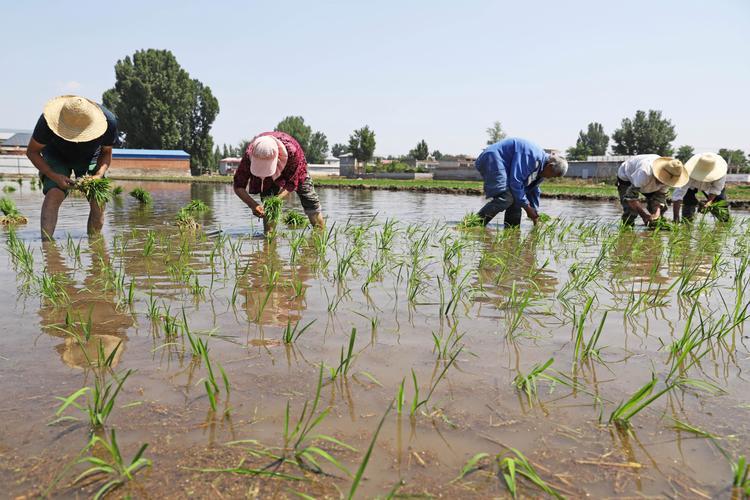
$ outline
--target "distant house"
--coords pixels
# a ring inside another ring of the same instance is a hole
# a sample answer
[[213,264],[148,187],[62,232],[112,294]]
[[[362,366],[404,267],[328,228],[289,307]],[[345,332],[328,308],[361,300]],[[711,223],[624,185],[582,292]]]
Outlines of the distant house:
[[222,158],[219,162],[218,168],[219,174],[224,175],[233,175],[236,171],[242,159],[238,157],[228,157],[226,158]]
[[32,133],[28,131],[21,131],[9,129],[0,129],[0,154],[4,154],[21,155],[25,154],[27,147],[32,135]]
[[330,156],[325,158],[324,163],[326,165],[339,167],[340,165],[340,159],[332,156]]
[[190,155],[183,150],[120,149],[113,149],[113,159],[108,173],[113,176],[149,176],[153,177],[168,176],[190,176]]
[[585,161],[569,161],[566,177],[579,178],[585,179],[590,178],[612,178],[616,177],[620,164],[624,161],[630,158],[630,156],[589,156]]

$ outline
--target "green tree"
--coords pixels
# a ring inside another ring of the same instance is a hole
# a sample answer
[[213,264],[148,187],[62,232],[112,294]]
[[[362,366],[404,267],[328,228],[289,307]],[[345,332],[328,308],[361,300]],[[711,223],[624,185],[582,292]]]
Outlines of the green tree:
[[675,155],[676,158],[685,163],[694,155],[694,148],[689,145],[684,145],[679,147]]
[[601,156],[605,155],[609,142],[609,137],[605,134],[603,126],[597,122],[593,122],[588,124],[586,133],[581,130],[575,145],[567,150],[567,158],[574,160],[584,160],[589,156]]
[[664,156],[671,156],[673,152],[671,144],[676,138],[674,127],[670,120],[663,118],[661,111],[649,110],[648,114],[639,109],[633,119],[626,118],[622,120],[621,127],[614,132],[612,138],[615,143],[613,149],[614,153],[625,155],[650,154],[658,154]]
[[326,136],[321,132],[315,132],[311,135],[307,151],[305,149],[305,154],[306,158],[309,163],[318,164],[324,163],[328,149],[328,144]]
[[200,166],[209,166],[213,156],[213,140],[209,131],[219,111],[219,104],[209,87],[194,79],[181,67],[172,53],[167,50],[146,49],[135,52],[132,57],[127,56],[115,64],[115,86],[104,93],[102,102],[118,116],[118,127],[124,132],[128,146],[134,148],[163,149],[183,149],[191,155],[191,165],[194,169]]
[[438,150],[434,150],[432,153],[432,157],[436,160],[440,161],[443,157],[443,154]]
[[744,171],[748,166],[748,158],[743,150],[734,150],[726,148],[721,148],[718,153],[721,156],[727,161],[730,171],[734,170],[736,172]]
[[358,161],[365,163],[371,159],[372,159],[376,145],[375,134],[368,126],[364,126],[363,128],[356,130],[350,135],[348,149]]
[[486,131],[488,135],[487,145],[491,145],[496,143],[500,141],[506,137],[506,133],[503,131],[502,126],[500,121],[495,121],[492,126],[487,128]]
[[414,149],[410,150],[408,157],[418,160],[426,160],[429,155],[429,149],[427,144],[424,140],[420,140],[422,141],[418,142]]
[[342,155],[348,152],[348,146],[340,143],[335,143],[331,148],[331,152],[332,156],[338,158]]
[[328,144],[326,136],[321,132],[313,132],[312,128],[306,124],[304,118],[300,116],[287,116],[282,121],[277,124],[275,130],[286,133],[295,138],[302,148],[305,154],[307,161],[311,163],[323,163],[328,149]]

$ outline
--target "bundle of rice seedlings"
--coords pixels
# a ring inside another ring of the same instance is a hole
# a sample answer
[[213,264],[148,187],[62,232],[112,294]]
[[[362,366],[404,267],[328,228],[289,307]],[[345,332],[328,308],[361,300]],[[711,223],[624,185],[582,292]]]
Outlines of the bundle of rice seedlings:
[[207,204],[200,200],[191,200],[191,202],[182,208],[191,213],[199,213],[209,211],[209,208]]
[[730,217],[729,210],[729,206],[727,200],[720,200],[713,203],[706,208],[704,204],[702,211],[707,211],[717,219],[721,221],[728,221]]
[[140,187],[136,187],[128,194],[143,204],[148,204],[152,203],[152,197],[150,193],[144,189]]
[[307,217],[299,212],[295,210],[290,210],[284,215],[283,220],[284,224],[291,228],[299,228],[307,226],[308,221]]
[[263,204],[265,215],[265,219],[268,224],[275,225],[278,223],[281,217],[281,208],[283,204],[283,200],[277,196],[273,196],[265,199]]
[[648,227],[653,230],[670,231],[675,229],[675,225],[667,220],[662,216],[655,221],[648,223]]
[[115,196],[119,196],[123,193],[124,189],[119,185],[115,185],[112,190],[112,194]]
[[5,185],[2,189],[2,191],[5,193],[9,193],[17,191],[15,190],[17,189],[13,186],[11,185]]
[[197,222],[194,218],[191,212],[185,208],[181,208],[178,212],[175,220],[178,226],[181,230],[185,230],[194,231],[199,230],[201,226]]
[[551,221],[552,219],[552,217],[545,213],[538,213],[538,218],[539,222],[545,223]]
[[464,218],[459,222],[458,227],[461,228],[469,228],[484,227],[484,221],[482,217],[475,213],[469,213],[464,216]]
[[80,192],[90,201],[96,201],[98,205],[103,205],[112,200],[112,195],[111,180],[107,178],[96,178],[89,176],[85,176],[76,182],[75,187]]
[[11,225],[26,224],[29,220],[19,212],[14,202],[10,198],[4,197],[0,200],[0,210],[5,215],[0,218],[0,224],[5,225]]

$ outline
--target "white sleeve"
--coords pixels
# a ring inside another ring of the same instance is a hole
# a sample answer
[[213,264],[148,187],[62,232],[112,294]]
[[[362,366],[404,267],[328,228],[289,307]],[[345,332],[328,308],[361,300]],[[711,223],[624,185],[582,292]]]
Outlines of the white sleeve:
[[674,202],[678,201],[682,201],[684,197],[688,190],[688,184],[686,184],[682,186],[677,188],[673,191],[672,197],[672,201]]
[[710,187],[707,191],[708,194],[720,195],[725,186],[726,180],[726,176],[725,176],[711,183]]

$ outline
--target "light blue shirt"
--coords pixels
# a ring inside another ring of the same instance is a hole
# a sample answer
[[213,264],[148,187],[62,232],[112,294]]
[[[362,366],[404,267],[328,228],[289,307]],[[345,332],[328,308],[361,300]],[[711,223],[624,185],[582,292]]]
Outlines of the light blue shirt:
[[549,156],[541,147],[527,140],[518,138],[507,138],[499,142],[489,146],[480,154],[476,161],[475,165],[484,180],[484,189],[486,197],[495,197],[509,189],[514,199],[514,203],[523,207],[530,205],[538,208],[540,194],[539,185],[541,172],[548,160]]

